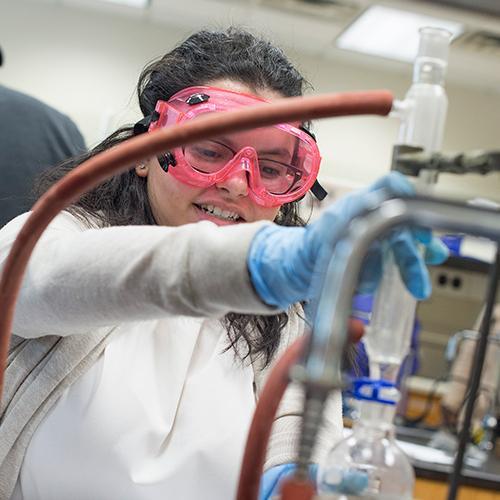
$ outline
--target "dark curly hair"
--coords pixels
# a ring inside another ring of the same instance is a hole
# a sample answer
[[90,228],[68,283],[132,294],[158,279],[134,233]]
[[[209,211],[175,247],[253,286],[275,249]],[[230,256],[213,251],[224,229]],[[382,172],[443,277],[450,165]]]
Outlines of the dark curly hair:
[[[308,84],[279,48],[243,29],[232,27],[224,31],[199,31],[188,38],[164,56],[148,65],[140,75],[137,89],[140,108],[145,117],[152,113],[158,100],[167,100],[177,92],[187,87],[205,84],[217,79],[225,78],[244,83],[254,90],[267,89],[276,91],[285,97],[300,96]],[[78,217],[88,221],[97,218],[104,225],[153,225],[157,223],[153,215],[147,193],[145,178],[137,176],[133,169],[113,177],[81,197],[69,210]],[[272,316],[246,315],[230,313],[222,320],[228,332],[229,346],[243,359],[249,356],[263,356],[267,366],[278,348],[281,332],[288,322],[287,314],[283,313]],[[58,166],[43,173],[37,182],[36,193],[38,197],[68,172],[93,156],[128,139],[133,136],[133,124],[119,129],[87,153],[69,160]],[[293,202],[282,206],[275,222],[282,225],[296,226],[305,224],[299,215],[297,203]]]

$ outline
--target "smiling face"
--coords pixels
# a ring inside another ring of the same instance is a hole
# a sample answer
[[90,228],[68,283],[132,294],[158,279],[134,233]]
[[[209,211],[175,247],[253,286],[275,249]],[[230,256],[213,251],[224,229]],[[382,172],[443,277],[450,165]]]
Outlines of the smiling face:
[[[168,226],[175,226],[207,220],[223,226],[240,222],[253,222],[259,220],[275,220],[280,207],[264,207],[256,203],[248,197],[249,190],[247,174],[243,169],[235,172],[216,184],[206,188],[198,188],[184,184],[162,170],[157,159],[153,158],[146,163],[145,168],[135,168],[138,176],[147,176],[148,196],[154,216],[158,224]],[[268,89],[257,92],[242,83],[225,79],[209,81],[206,85],[238,92],[253,94],[270,101],[284,96],[276,92]],[[283,160],[286,152],[276,150],[276,146],[269,143],[269,138],[265,138],[262,148],[268,148],[269,160]],[[245,142],[245,134],[239,134],[232,137],[239,142],[231,145],[236,149],[246,146]],[[270,176],[272,170],[267,170]]]

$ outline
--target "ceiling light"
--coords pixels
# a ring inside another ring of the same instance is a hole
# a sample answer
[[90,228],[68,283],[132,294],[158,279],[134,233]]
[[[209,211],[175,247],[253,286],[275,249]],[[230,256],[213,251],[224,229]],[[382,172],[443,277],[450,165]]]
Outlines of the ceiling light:
[[109,3],[126,6],[129,7],[142,8],[146,8],[150,5],[150,0],[100,0]]
[[361,52],[367,54],[408,62],[413,62],[417,54],[419,37],[419,28],[424,27],[437,27],[446,29],[451,32],[454,38],[463,32],[464,28],[460,23],[432,17],[415,13],[382,6],[371,6],[348,27],[337,39],[336,43],[339,48]]

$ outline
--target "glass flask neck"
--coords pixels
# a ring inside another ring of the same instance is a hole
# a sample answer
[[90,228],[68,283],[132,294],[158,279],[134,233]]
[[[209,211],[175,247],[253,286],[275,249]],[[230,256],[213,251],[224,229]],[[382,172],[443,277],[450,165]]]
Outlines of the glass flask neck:
[[420,37],[418,51],[414,66],[413,79],[413,83],[419,83],[443,86],[444,80],[448,59],[449,46],[452,36],[450,32],[442,28],[428,27],[424,27],[419,30]]
[[395,427],[393,423],[396,410],[396,405],[391,405],[368,401],[358,401],[359,415],[359,419],[354,422],[353,427],[353,434],[371,438],[376,439],[384,438],[393,440],[395,436]]
[[426,57],[420,57],[415,61],[413,73],[413,84],[427,84],[443,86],[446,72],[446,63],[437,59]]

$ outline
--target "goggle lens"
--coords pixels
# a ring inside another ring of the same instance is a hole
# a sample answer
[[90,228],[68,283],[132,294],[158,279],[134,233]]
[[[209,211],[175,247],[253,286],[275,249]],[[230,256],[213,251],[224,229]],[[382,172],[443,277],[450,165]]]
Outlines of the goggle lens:
[[184,147],[183,152],[185,160],[193,169],[202,174],[210,175],[221,171],[228,165],[243,147],[250,146],[256,150],[259,175],[259,179],[256,180],[267,192],[274,195],[282,195],[292,193],[299,190],[307,181],[310,175],[312,166],[308,152],[309,145],[297,137],[276,127],[270,127],[253,131],[229,135],[228,137],[201,141]]
[[[169,165],[176,166],[168,171],[181,182],[198,187],[210,186],[225,179],[238,170],[246,172],[250,190],[249,194],[258,204],[271,207],[294,201],[298,199],[315,186],[321,158],[315,142],[306,132],[296,125],[286,123],[238,133],[210,140],[204,140],[173,151],[176,161],[163,167],[166,172]],[[236,109],[243,106],[261,104],[267,102],[255,96],[211,87],[190,87],[179,92],[166,102],[158,101],[155,109],[156,117],[149,125],[149,130],[177,125],[185,121],[196,119],[204,114]]]

